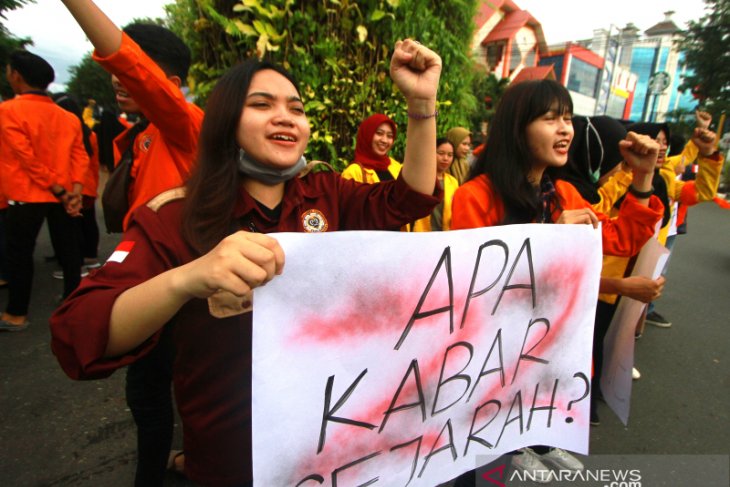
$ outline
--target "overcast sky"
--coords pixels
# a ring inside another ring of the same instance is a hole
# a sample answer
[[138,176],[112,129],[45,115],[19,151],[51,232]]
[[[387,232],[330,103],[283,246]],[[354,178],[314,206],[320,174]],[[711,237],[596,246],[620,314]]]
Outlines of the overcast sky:
[[[78,64],[85,54],[92,50],[92,46],[76,22],[62,3],[58,0],[36,0],[36,4],[30,4],[20,9],[6,13],[7,19],[4,23],[10,32],[18,37],[31,37],[34,43],[28,50],[42,56],[55,68],[57,83],[66,83],[69,77],[67,71],[69,67]],[[150,18],[165,17],[163,5],[171,2],[167,0],[96,0],[97,5],[118,25],[122,26],[136,18]],[[51,90],[57,89],[52,85]]]
[[703,0],[535,0],[514,0],[521,9],[529,11],[542,26],[548,45],[567,41],[592,38],[594,29],[623,28],[630,22],[634,23],[642,32],[663,20],[666,11],[674,11],[673,20],[678,27],[684,29],[688,21],[700,19],[705,13]]
[[[677,13],[672,17],[679,28],[686,28],[686,21],[699,19],[704,13],[704,2],[700,0],[514,0],[519,7],[528,11],[541,23],[548,45],[571,40],[591,38],[595,28],[624,27],[630,21],[643,31],[664,19],[663,11],[673,10]],[[84,54],[91,50],[91,46],[74,20],[59,0],[37,0],[36,2],[16,11],[7,12],[5,24],[10,32],[19,37],[31,37],[35,43],[29,50],[47,59],[54,67],[58,84],[68,81],[68,67],[79,63]],[[170,0],[98,0],[97,3],[117,25],[123,25],[135,18],[164,17],[163,6]]]

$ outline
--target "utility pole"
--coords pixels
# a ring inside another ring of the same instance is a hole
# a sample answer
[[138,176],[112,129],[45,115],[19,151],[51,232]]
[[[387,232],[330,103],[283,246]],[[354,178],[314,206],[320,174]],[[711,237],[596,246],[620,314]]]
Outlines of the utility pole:
[[[614,71],[619,57],[619,52],[620,46],[618,42],[614,43],[610,35],[615,25],[611,23],[605,37],[603,57],[604,62],[600,77],[598,81],[597,100],[594,111],[594,115],[605,115],[607,111]],[[620,33],[620,29],[617,29]]]

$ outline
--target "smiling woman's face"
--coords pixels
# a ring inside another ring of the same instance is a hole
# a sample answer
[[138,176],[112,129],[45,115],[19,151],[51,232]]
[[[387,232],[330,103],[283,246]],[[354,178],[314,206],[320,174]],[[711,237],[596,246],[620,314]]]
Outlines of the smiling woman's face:
[[237,133],[237,144],[255,160],[264,165],[282,169],[290,167],[298,161],[306,148],[310,133],[310,129],[299,94],[293,84],[285,77],[273,70],[266,69],[256,73],[252,79],[238,126]]
[[394,133],[390,123],[384,123],[379,125],[374,134],[372,144],[372,148],[375,154],[379,156],[386,156],[394,144]]

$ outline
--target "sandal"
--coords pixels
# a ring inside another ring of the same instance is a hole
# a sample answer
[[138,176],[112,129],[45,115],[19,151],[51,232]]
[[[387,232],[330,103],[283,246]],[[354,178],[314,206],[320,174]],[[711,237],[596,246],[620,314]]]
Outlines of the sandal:
[[184,475],[184,450],[171,450],[168,459],[166,467],[167,471],[173,472],[180,475]]

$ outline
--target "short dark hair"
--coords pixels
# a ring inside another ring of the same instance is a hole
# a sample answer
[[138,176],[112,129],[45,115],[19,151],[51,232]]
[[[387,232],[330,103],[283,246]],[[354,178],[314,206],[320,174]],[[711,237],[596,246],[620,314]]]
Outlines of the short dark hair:
[[19,49],[14,51],[10,54],[8,64],[12,70],[17,71],[28,85],[34,88],[45,90],[55,78],[55,74],[51,65],[43,58],[28,51]]
[[51,96],[55,103],[65,110],[74,114],[77,118],[82,128],[83,140],[86,152],[90,156],[92,156],[94,152],[93,145],[90,138],[91,134],[91,130],[83,121],[83,111],[79,102],[72,94],[63,92],[54,94]]
[[451,145],[452,146],[452,150],[455,150],[454,145],[452,142],[445,137],[438,137],[436,141],[436,147],[438,147],[443,144],[447,143]]
[[124,32],[139,45],[142,50],[169,76],[174,75],[178,76],[185,85],[191,61],[191,52],[187,45],[175,34],[167,28],[155,24],[143,23],[132,23],[123,28]]

